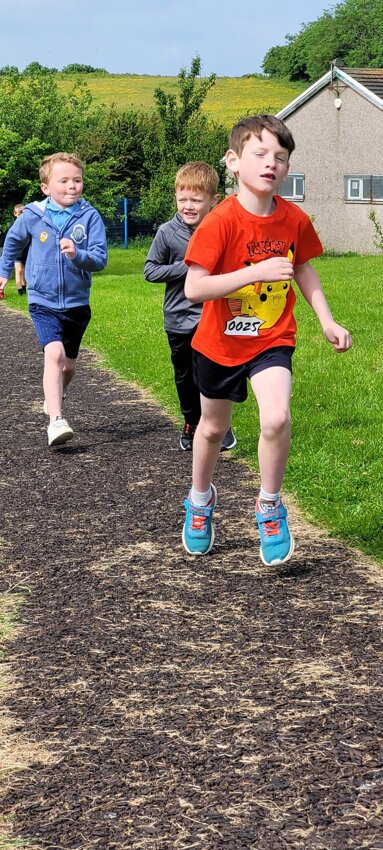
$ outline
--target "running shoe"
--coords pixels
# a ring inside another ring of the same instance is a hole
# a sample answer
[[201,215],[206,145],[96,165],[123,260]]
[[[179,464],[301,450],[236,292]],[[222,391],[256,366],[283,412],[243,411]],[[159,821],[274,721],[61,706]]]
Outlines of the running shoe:
[[281,564],[289,560],[294,551],[294,540],[289,528],[287,520],[287,511],[280,499],[277,503],[270,503],[270,507],[266,507],[264,502],[260,505],[259,500],[257,500],[255,511],[255,515],[260,535],[260,556],[263,563],[267,566],[277,564]]
[[56,417],[55,421],[48,426],[47,430],[49,447],[61,445],[73,438],[74,432],[65,419],[61,417]]
[[227,433],[223,439],[220,450],[221,452],[229,450],[234,448],[237,444],[237,440],[233,431],[231,427],[230,427]]
[[196,426],[185,423],[185,424],[180,436],[180,446],[183,451],[192,451],[193,446],[193,442]]
[[186,519],[183,527],[182,538],[184,547],[189,554],[198,555],[203,555],[208,553],[212,548],[214,541],[214,528],[212,521],[213,511],[217,503],[217,492],[215,486],[211,484],[212,490],[212,496],[209,503],[203,507],[194,505],[191,501],[190,497],[184,500],[184,506],[186,510]]

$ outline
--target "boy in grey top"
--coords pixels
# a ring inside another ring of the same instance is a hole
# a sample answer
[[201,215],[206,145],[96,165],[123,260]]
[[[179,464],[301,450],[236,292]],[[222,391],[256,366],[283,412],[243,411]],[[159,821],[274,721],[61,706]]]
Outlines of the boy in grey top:
[[[185,422],[180,438],[181,450],[192,451],[194,433],[201,414],[199,391],[193,381],[192,350],[191,343],[201,315],[202,305],[189,302],[184,293],[184,285],[188,268],[183,260],[192,234],[204,217],[218,201],[218,175],[214,168],[203,162],[190,162],[178,170],[175,180],[175,195],[177,211],[173,218],[159,227],[145,261],[144,272],[145,279],[154,283],[165,283],[165,291],[163,311],[164,317],[164,326],[169,342],[177,392],[181,409]],[[231,428],[222,442],[222,450],[233,448],[237,442]]]

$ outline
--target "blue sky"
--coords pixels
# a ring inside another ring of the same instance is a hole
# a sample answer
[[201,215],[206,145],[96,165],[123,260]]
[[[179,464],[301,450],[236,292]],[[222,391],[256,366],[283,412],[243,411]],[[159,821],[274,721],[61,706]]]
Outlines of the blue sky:
[[1,36],[0,65],[16,65],[21,70],[32,61],[60,69],[65,65],[77,62],[105,68],[110,72],[147,74],[176,75],[181,67],[188,67],[195,54],[201,55],[204,75],[214,72],[219,76],[240,76],[244,74],[261,72],[262,59],[270,47],[284,43],[287,33],[296,34],[302,25],[318,18],[323,11],[334,6],[319,0],[265,0],[261,3],[256,0],[193,0],[184,3],[179,0],[59,0],[18,0],[14,2],[3,1],[0,20]]

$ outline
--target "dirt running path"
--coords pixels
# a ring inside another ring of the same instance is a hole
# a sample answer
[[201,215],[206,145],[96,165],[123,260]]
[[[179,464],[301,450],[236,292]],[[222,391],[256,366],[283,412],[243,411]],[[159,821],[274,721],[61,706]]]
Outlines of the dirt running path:
[[182,503],[190,476],[191,458],[179,451],[175,425],[135,388],[95,368],[93,356],[85,351],[65,408],[77,436],[65,447],[48,451],[42,410],[41,365],[29,318],[0,308],[1,401],[1,590],[29,588],[23,612],[23,626],[2,667],[13,674],[18,686],[8,691],[5,707],[13,724],[2,752],[22,766],[6,778],[2,812],[12,816],[15,836],[45,850],[221,850],[300,850],[383,850],[382,658],[380,633],[383,573],[341,545],[294,521],[298,538],[296,557],[283,568],[266,569],[260,562],[253,520],[254,476],[231,457],[221,457],[218,472],[217,544],[208,558],[189,558],[181,547]]

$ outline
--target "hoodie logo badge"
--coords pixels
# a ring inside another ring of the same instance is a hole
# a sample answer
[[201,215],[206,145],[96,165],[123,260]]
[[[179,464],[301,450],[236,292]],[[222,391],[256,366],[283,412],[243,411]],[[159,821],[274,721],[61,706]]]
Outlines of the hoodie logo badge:
[[87,238],[86,232],[84,226],[81,224],[76,224],[73,229],[71,234],[70,235],[73,241],[77,244],[79,244]]
[[48,238],[48,233],[46,231],[42,231],[40,235],[40,241],[44,243]]

